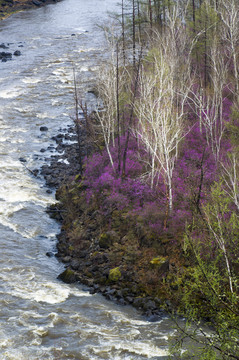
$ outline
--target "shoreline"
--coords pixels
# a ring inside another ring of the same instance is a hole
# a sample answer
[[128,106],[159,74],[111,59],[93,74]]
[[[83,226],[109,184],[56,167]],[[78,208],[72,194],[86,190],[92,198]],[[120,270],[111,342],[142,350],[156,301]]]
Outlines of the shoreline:
[[5,19],[14,14],[15,13],[26,10],[31,9],[42,7],[49,4],[53,4],[58,2],[61,0],[17,0],[19,1],[13,0],[0,0],[0,21]]
[[[87,286],[91,294],[100,293],[107,299],[121,305],[131,305],[150,321],[159,321],[166,313],[161,299],[147,295],[141,289],[141,283],[133,278],[131,280],[131,268],[124,269],[120,266],[115,266],[112,274],[112,263],[113,251],[102,240],[102,244],[95,240],[99,235],[99,230],[97,224],[97,208],[91,215],[89,210],[89,214],[85,213],[80,214],[73,214],[79,219],[84,239],[83,244],[73,246],[70,241],[70,225],[67,213],[69,209],[65,208],[63,199],[65,195],[65,191],[70,195],[72,181],[74,185],[74,179],[79,173],[79,166],[77,162],[78,143],[67,144],[68,141],[76,141],[74,126],[71,126],[51,139],[56,142],[56,150],[64,155],[52,155],[51,160],[49,165],[44,165],[40,170],[40,174],[44,177],[46,186],[49,192],[56,188],[56,199],[58,202],[52,205],[46,210],[50,217],[61,223],[61,230],[57,237],[57,252],[55,255],[61,262],[65,264],[65,270],[57,278],[66,283],[80,283]],[[111,230],[107,234],[119,241],[117,233]],[[173,308],[169,300],[165,302],[169,311]],[[46,256],[54,256],[54,253],[47,253]],[[88,205],[84,203],[85,209]],[[60,163],[58,159],[63,159]]]

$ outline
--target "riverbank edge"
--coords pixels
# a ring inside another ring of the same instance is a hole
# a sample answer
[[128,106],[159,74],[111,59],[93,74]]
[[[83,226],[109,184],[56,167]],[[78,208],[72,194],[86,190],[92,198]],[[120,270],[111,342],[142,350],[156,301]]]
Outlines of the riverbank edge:
[[[57,250],[56,257],[65,264],[65,270],[57,277],[62,281],[68,283],[78,282],[87,286],[91,294],[100,293],[108,299],[122,305],[131,305],[141,312],[150,321],[157,321],[165,315],[165,311],[170,312],[176,308],[171,301],[173,296],[165,294],[166,288],[159,289],[157,294],[152,290],[154,284],[147,286],[140,280],[144,274],[145,266],[137,263],[138,256],[128,261],[126,267],[121,259],[122,247],[126,249],[122,259],[128,251],[129,241],[126,235],[123,239],[116,230],[106,231],[101,226],[103,220],[96,208],[88,207],[85,201],[84,194],[85,188],[79,177],[78,146],[74,126],[72,126],[52,138],[57,144],[56,150],[63,155],[52,156],[49,165],[45,165],[41,168],[41,172],[50,190],[56,188],[56,203],[50,206],[47,211],[50,216],[61,223],[61,231],[57,236]],[[155,254],[150,249],[143,254],[144,260],[149,266],[151,273],[146,274],[149,278],[153,273],[154,278],[163,273],[169,271],[170,263],[166,260],[160,264],[148,264]],[[132,244],[131,257],[133,252],[138,253],[137,245]],[[68,144],[69,140],[75,143]],[[53,256],[49,252],[47,256]],[[174,290],[178,288],[175,284]]]
[[0,0],[0,21],[5,19],[15,13],[26,10],[42,7],[49,4],[54,4],[62,0],[17,0],[19,1],[11,0]]

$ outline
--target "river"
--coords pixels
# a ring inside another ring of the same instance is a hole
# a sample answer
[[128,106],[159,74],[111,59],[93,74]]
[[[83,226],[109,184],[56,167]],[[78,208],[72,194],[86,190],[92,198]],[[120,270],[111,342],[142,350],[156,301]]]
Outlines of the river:
[[[91,295],[82,285],[68,285],[57,280],[57,276],[63,269],[63,265],[54,257],[50,258],[46,256],[46,252],[55,251],[56,235],[59,231],[59,225],[47,216],[45,210],[48,204],[54,202],[54,194],[48,194],[42,179],[35,178],[28,170],[41,167],[52,154],[52,150],[46,150],[52,142],[51,137],[57,134],[60,128],[66,127],[72,122],[70,118],[74,107],[73,78],[73,63],[77,70],[80,86],[88,102],[92,101],[92,94],[88,94],[97,66],[104,57],[103,37],[97,26],[98,21],[102,23],[107,21],[107,10],[115,10],[116,0],[64,0],[56,4],[15,14],[0,22],[0,43],[9,43],[9,51],[21,50],[21,56],[15,57],[10,61],[0,63],[0,360],[65,360],[72,359],[83,360],[106,359],[115,360],[166,359],[169,334],[173,331],[170,319],[165,315],[159,322],[150,323],[130,306],[121,306],[108,301],[98,294]],[[40,126],[48,126],[48,131],[40,132]]]

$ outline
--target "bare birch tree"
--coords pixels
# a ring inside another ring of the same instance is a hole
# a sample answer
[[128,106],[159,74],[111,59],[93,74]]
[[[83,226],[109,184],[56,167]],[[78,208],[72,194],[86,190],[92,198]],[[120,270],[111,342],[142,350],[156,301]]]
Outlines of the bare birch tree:
[[186,80],[186,72],[181,67],[183,61],[178,58],[178,44],[175,44],[176,39],[175,32],[177,21],[171,18],[170,28],[164,38],[158,35],[157,47],[154,48],[148,56],[148,61],[142,69],[139,79],[139,98],[135,105],[135,112],[138,119],[138,126],[135,131],[150,155],[150,169],[151,187],[154,187],[155,178],[162,174],[166,187],[167,206],[170,213],[173,207],[173,186],[172,182],[173,172],[178,153],[178,145],[183,137],[184,119],[185,114],[184,107],[188,92],[189,86]]
[[221,19],[223,24],[221,33],[222,39],[226,46],[226,52],[229,58],[232,59],[235,88],[234,87],[236,101],[239,102],[239,65],[238,61],[239,55],[239,5],[238,0],[223,0],[220,7],[219,12]]
[[211,149],[216,161],[218,161],[220,157],[221,142],[225,129],[225,122],[223,116],[223,106],[224,96],[223,94],[227,83],[228,63],[221,54],[221,50],[218,44],[218,40],[214,39],[210,49],[209,60],[210,72],[211,88],[207,89],[199,88],[193,95],[191,99],[194,103],[200,124],[200,129],[204,128],[208,145]]
[[224,182],[224,190],[231,200],[232,200],[236,207],[239,212],[239,173],[238,175],[239,169],[239,165],[238,156],[239,155],[234,152],[230,154],[229,153],[227,162],[221,163],[222,167],[222,175]]
[[96,85],[99,98],[98,110],[95,111],[100,125],[106,148],[112,168],[115,170],[113,159],[110,150],[110,145],[115,146],[115,139],[117,134],[119,139],[121,129],[120,122],[120,113],[119,109],[120,103],[120,95],[123,91],[126,76],[126,72],[124,66],[120,61],[122,58],[119,48],[118,41],[113,38],[108,41],[110,48],[110,54],[111,52],[110,60],[99,69],[97,81],[97,85]]

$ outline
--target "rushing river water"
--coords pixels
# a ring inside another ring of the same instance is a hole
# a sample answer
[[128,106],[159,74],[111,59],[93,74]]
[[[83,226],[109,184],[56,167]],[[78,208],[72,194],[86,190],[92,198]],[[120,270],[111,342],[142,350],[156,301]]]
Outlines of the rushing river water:
[[[67,285],[57,280],[57,276],[64,267],[54,258],[49,258],[45,255],[47,251],[54,251],[59,225],[49,218],[45,211],[47,204],[54,202],[54,195],[48,194],[42,180],[34,178],[27,169],[39,168],[51,154],[49,150],[42,152],[52,143],[51,138],[59,129],[71,123],[70,117],[73,106],[72,62],[76,67],[82,88],[87,92],[90,82],[94,76],[95,66],[103,59],[103,37],[96,25],[97,21],[105,22],[107,11],[116,7],[116,0],[64,0],[56,4],[16,14],[0,23],[0,43],[10,43],[9,51],[21,50],[22,55],[0,65],[0,360],[10,360],[111,359],[165,359],[167,354],[168,337],[172,330],[170,321],[166,316],[160,321],[153,323],[147,321],[131,307],[123,307],[110,302],[99,295],[90,295],[81,285]],[[46,126],[50,129],[46,132],[40,132],[40,126]],[[21,162],[18,158],[24,158],[26,162]]]

